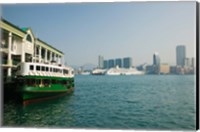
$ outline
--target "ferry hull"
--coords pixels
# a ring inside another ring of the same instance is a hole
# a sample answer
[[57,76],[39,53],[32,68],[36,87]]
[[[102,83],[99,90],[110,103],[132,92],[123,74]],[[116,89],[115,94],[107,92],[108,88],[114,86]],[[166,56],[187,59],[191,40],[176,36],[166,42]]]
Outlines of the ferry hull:
[[[73,92],[74,90],[74,78],[60,78],[50,77],[46,77],[40,78],[42,77],[36,77],[26,76],[24,77],[18,78],[17,81],[18,83],[16,92],[17,92],[19,99],[23,101],[23,105],[25,101],[25,105],[26,104],[33,102],[35,102],[49,99],[54,98],[58,96],[69,94]],[[45,83],[45,79],[47,82],[47,78],[49,82],[49,80],[53,80],[53,82],[49,83]],[[40,83],[37,82],[39,81]],[[21,85],[20,83],[21,81]]]
[[62,96],[68,95],[73,93],[74,89],[74,87],[69,88],[68,90],[60,92],[54,92],[56,91],[52,92],[24,92],[21,94],[21,98],[23,101],[23,105],[27,105],[31,103],[41,102],[44,101],[56,98]]

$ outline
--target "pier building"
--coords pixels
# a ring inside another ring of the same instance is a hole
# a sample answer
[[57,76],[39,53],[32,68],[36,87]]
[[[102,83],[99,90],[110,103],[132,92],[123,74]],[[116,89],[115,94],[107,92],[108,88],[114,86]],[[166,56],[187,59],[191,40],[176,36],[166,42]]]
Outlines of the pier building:
[[42,40],[36,37],[33,33],[31,28],[21,28],[13,24],[2,18],[0,21],[1,36],[0,51],[2,57],[2,61],[1,66],[3,72],[4,82],[7,81],[7,82],[12,81],[12,77],[15,76],[15,72],[17,67],[17,64],[21,62],[33,62],[48,63],[63,64],[64,64],[64,53]]

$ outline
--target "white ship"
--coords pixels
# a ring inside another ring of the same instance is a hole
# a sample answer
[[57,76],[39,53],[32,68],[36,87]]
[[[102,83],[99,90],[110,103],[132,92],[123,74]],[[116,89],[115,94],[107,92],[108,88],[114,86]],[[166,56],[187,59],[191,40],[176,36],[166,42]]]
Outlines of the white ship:
[[92,75],[104,75],[106,71],[105,69],[96,69],[92,71]]
[[117,67],[116,68],[112,68],[108,70],[107,69],[106,75],[141,75],[146,74],[142,71],[139,71],[135,68],[127,68],[129,69],[125,68],[121,68]]

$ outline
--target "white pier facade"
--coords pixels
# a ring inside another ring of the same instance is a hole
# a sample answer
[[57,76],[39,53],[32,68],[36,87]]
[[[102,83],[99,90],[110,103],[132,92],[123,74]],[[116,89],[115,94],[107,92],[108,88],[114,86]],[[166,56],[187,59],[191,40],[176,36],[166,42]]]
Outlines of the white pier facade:
[[0,40],[1,40],[0,46],[1,60],[1,66],[3,73],[4,82],[8,82],[11,81],[13,76],[15,76],[16,69],[17,65],[21,62],[35,62],[47,64],[53,63],[59,65],[64,65],[64,53],[48,44],[40,39],[35,37],[35,36],[32,31],[31,28],[20,28],[9,22],[4,19],[1,19],[0,22],[1,36]]

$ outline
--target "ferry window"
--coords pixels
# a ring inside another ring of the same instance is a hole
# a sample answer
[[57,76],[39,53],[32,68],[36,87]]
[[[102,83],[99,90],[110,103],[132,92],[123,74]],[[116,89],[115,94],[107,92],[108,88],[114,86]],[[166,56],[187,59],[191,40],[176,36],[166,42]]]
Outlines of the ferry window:
[[62,84],[67,85],[67,81],[66,80],[62,80]]
[[37,86],[40,85],[41,81],[40,79],[36,79],[35,82],[35,83]]
[[68,74],[68,70],[64,70],[64,74]]
[[34,66],[32,65],[30,65],[30,70],[34,70]]
[[52,68],[50,68],[50,72],[52,72]]
[[34,82],[36,82],[32,79],[27,79],[26,82],[27,85],[30,86],[34,86]]
[[50,82],[50,80],[46,79],[44,79],[43,82],[44,86],[47,87],[49,86]]
[[56,70],[57,69],[53,68],[53,72],[56,72]]
[[36,70],[39,71],[40,71],[40,66],[36,66]]
[[45,67],[43,65],[42,67],[42,71],[45,71]]
[[57,80],[52,80],[52,84],[56,84],[57,82]]
[[46,67],[46,71],[49,71],[49,67]]

